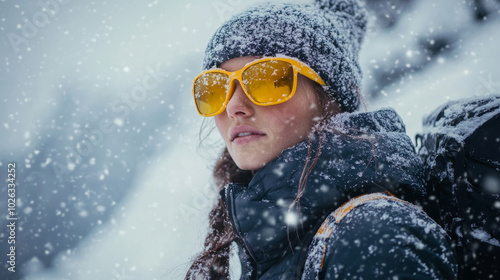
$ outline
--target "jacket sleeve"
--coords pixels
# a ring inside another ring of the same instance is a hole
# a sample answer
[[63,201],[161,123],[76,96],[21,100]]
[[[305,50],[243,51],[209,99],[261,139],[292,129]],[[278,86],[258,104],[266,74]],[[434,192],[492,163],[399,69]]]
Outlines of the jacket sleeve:
[[424,213],[412,205],[396,201],[379,200],[366,203],[352,210],[338,225],[329,241],[322,270],[319,279],[457,279],[457,266],[455,254],[452,250],[450,240],[443,229]]

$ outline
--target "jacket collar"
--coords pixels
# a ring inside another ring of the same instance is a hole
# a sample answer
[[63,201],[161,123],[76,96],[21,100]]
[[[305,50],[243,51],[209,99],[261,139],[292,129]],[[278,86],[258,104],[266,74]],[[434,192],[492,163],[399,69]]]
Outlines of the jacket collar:
[[[361,194],[388,190],[407,200],[412,200],[422,195],[423,179],[420,162],[416,156],[410,139],[405,133],[404,125],[398,115],[392,110],[387,109],[368,113],[346,113],[337,115],[329,120],[327,129],[311,141],[311,157],[314,158],[321,142],[322,146],[318,161],[307,178],[307,184],[299,204],[291,206],[297,194],[299,183],[310,143],[306,140],[286,150],[278,157],[256,173],[249,184],[230,184],[221,193],[240,243],[250,256],[256,274],[261,275],[287,255],[294,254],[302,254],[326,216],[351,198]],[[297,258],[298,263],[303,260],[305,258]]]

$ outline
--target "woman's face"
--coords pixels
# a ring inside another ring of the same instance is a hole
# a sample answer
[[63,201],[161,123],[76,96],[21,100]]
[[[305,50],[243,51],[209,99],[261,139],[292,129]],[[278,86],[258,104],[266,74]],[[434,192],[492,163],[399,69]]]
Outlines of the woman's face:
[[[311,129],[314,122],[320,119],[323,114],[319,104],[319,98],[313,87],[313,82],[307,78],[299,75],[296,93],[290,100],[280,104],[268,106],[260,106],[251,102],[242,90],[241,85],[237,82],[233,96],[229,101],[224,112],[214,117],[218,129],[224,140],[230,155],[240,169],[249,170],[257,170],[280,155],[283,150],[293,146],[306,138]],[[220,67],[227,71],[237,71],[258,57],[239,57],[224,62]]]

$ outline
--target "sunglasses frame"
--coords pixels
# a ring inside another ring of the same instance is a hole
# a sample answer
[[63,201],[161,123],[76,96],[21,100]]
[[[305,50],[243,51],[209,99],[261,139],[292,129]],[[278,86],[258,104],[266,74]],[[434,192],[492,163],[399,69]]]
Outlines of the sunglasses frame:
[[[217,115],[223,112],[226,108],[229,101],[234,93],[236,85],[233,81],[237,80],[248,99],[252,101],[255,104],[261,106],[267,106],[279,104],[287,101],[293,97],[296,91],[297,87],[298,73],[314,81],[323,86],[326,84],[318,74],[306,64],[296,59],[283,57],[266,57],[255,60],[247,64],[239,70],[232,72],[221,69],[213,69],[204,71],[195,77],[192,84],[192,91],[195,103],[195,107],[200,115],[205,117],[209,117]],[[262,103],[255,101],[253,97],[248,93],[243,83],[242,76],[243,72],[253,65],[269,61],[280,61],[289,63],[292,67],[293,71],[293,86],[290,94],[286,97],[277,101]],[[219,73],[228,75],[229,79],[229,87],[224,102],[219,110],[210,114],[202,114],[197,106],[195,88],[195,83],[199,78],[208,73]]]

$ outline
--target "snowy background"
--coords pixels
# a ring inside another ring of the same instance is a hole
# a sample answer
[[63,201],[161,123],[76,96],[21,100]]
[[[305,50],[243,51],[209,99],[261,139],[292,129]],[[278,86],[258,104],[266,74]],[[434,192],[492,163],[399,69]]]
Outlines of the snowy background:
[[[0,1],[0,178],[7,178],[7,163],[16,163],[17,200],[16,273],[7,272],[7,183],[0,184],[0,279],[94,279],[182,279],[191,259],[202,247],[207,214],[214,200],[210,182],[210,167],[220,146],[214,133],[214,147],[198,151],[199,131],[202,121],[195,111],[190,91],[191,80],[200,70],[205,45],[213,32],[226,18],[252,4],[263,2],[234,0],[203,1],[113,0],[101,2],[68,0]],[[447,100],[476,95],[500,94],[500,0],[366,0],[373,22],[360,55],[365,78],[363,90],[369,109],[393,106],[406,122],[410,138],[421,130],[421,118]]]

